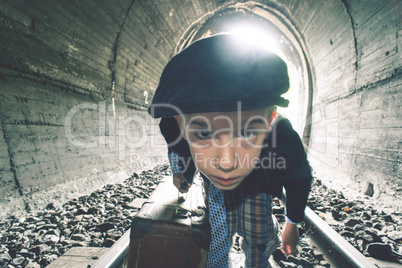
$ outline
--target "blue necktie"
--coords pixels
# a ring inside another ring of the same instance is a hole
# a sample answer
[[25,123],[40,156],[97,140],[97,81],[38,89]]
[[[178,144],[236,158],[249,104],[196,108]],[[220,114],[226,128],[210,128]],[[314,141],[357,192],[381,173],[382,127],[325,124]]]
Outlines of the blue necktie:
[[228,267],[228,254],[230,249],[228,243],[228,233],[226,223],[226,212],[225,208],[223,192],[211,183],[210,183],[208,191],[209,213],[209,220],[211,227],[211,240],[208,254],[207,263],[207,268],[224,268]]

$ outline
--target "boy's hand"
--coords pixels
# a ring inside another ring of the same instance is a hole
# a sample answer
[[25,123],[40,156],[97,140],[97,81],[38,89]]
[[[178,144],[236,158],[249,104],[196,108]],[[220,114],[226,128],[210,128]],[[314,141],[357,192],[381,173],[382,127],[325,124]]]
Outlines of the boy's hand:
[[[181,193],[186,193],[191,186],[192,185],[189,185],[185,178],[183,174],[179,173],[180,174],[173,174],[173,183],[176,187]],[[185,188],[184,189],[182,185],[186,185],[187,187]]]
[[299,235],[297,225],[287,222],[286,223],[286,224],[282,234],[282,249],[281,247],[282,252],[286,255],[292,255],[296,253],[297,253],[297,251],[296,247],[299,239]]

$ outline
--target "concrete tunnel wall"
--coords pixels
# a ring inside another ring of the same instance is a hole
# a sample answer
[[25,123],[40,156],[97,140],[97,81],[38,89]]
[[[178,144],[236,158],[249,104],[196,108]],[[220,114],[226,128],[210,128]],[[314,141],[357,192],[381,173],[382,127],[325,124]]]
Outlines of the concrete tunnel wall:
[[60,204],[71,198],[88,193],[103,185],[125,179],[133,173],[166,162],[166,151],[155,121],[151,120],[146,111],[164,66],[194,29],[203,25],[209,17],[220,16],[230,9],[231,14],[249,12],[286,27],[281,29],[285,34],[290,31],[297,41],[304,63],[305,87],[297,93],[304,102],[298,109],[304,113],[298,120],[311,164],[320,179],[351,188],[354,194],[368,192],[378,204],[386,204],[396,211],[400,210],[402,189],[401,180],[401,102],[402,98],[401,81],[401,4],[398,0],[371,1],[346,0],[308,1],[209,1],[148,0],[86,1],[40,1],[0,0],[0,120],[0,217],[23,214],[39,209],[50,202]]

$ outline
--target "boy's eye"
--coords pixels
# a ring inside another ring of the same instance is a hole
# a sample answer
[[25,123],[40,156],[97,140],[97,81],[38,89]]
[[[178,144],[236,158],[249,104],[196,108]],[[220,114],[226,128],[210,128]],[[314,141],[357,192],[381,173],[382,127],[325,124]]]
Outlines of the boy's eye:
[[205,130],[198,130],[196,131],[195,132],[196,136],[201,139],[206,139],[211,138],[212,134],[211,131]]
[[239,137],[246,138],[244,139],[249,139],[253,138],[256,134],[257,133],[253,130],[249,129],[242,129],[239,133]]

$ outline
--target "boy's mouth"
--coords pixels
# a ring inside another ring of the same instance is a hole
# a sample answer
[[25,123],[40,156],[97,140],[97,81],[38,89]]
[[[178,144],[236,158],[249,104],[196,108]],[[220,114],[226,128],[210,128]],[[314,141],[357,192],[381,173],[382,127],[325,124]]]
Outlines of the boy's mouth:
[[229,185],[233,184],[236,179],[237,178],[224,178],[216,177],[217,181],[218,179],[219,184],[227,186],[228,185]]

